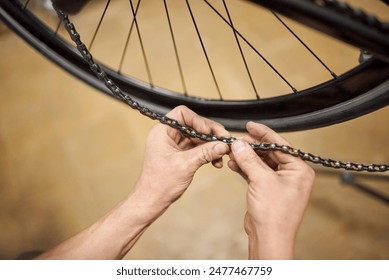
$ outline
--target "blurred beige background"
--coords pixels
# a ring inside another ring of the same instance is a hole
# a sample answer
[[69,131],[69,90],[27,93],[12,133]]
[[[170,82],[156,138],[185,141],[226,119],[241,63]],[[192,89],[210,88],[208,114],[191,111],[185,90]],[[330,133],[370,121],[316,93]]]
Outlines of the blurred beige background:
[[[154,123],[122,104],[100,93],[79,81],[45,59],[14,34],[1,25],[0,42],[2,53],[0,71],[0,259],[13,259],[23,252],[34,250],[45,250],[71,236],[91,224],[127,195],[139,175],[147,132]],[[243,228],[243,219],[245,211],[245,182],[226,168],[218,171],[207,165],[199,171],[190,189],[157,221],[149,229],[126,257],[128,259],[245,259],[247,255],[247,240]],[[339,177],[318,172],[311,200],[297,240],[296,259],[389,259],[389,206],[352,188],[341,185]],[[389,163],[388,107],[376,112],[349,122],[315,130],[283,134],[295,147],[326,157],[347,161]],[[388,174],[379,179],[365,178],[362,182],[389,196]],[[328,56],[328,63],[342,66],[348,63],[340,52]],[[362,6],[379,1],[353,1]],[[85,12],[93,10],[93,5]]]

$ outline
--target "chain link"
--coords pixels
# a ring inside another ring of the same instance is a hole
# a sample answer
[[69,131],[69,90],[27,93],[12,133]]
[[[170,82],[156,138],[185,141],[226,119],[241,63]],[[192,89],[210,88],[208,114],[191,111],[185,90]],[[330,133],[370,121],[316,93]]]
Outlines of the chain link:
[[[110,91],[112,96],[120,100],[128,105],[133,109],[138,111],[142,114],[154,120],[157,120],[162,123],[180,131],[184,135],[193,138],[197,138],[203,141],[220,141],[230,145],[237,139],[234,137],[220,137],[213,135],[202,133],[192,128],[164,115],[154,112],[138,103],[128,95],[122,92],[120,88],[110,79],[100,65],[95,62],[92,55],[89,51],[86,46],[81,40],[80,35],[76,30],[75,26],[63,12],[53,5],[66,30],[77,47],[78,50],[84,59],[89,65],[94,74],[101,80]],[[343,169],[353,171],[384,172],[389,171],[389,165],[385,164],[364,164],[348,162],[343,162],[330,159],[325,159],[315,155],[284,145],[279,145],[275,143],[265,143],[255,144],[251,143],[250,146],[256,151],[268,152],[271,151],[279,151],[302,159],[315,164],[320,164],[324,166],[339,169]]]

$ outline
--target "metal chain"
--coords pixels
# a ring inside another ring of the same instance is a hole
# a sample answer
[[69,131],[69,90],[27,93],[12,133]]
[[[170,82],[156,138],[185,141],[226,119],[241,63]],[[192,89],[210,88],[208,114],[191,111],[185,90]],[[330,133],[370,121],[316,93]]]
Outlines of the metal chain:
[[[112,96],[113,96],[130,106],[130,107],[153,120],[157,120],[162,123],[180,131],[184,135],[193,138],[197,138],[203,141],[220,141],[230,145],[237,139],[234,137],[220,137],[213,135],[202,133],[192,128],[164,115],[154,112],[138,103],[128,95],[122,92],[120,88],[110,79],[100,65],[95,62],[92,55],[89,51],[86,46],[81,40],[80,35],[76,30],[75,26],[63,12],[53,5],[59,17],[62,21],[66,30],[76,45],[78,50],[81,54],[85,61],[89,64],[90,68],[99,79],[104,82],[105,86],[110,90]],[[263,152],[274,151],[279,151],[302,159],[315,164],[320,164],[326,167],[330,167],[340,169],[345,169],[351,171],[384,172],[389,171],[389,165],[385,164],[364,164],[348,162],[344,162],[330,159],[326,159],[285,145],[279,145],[275,143],[265,143],[255,144],[251,143],[250,145],[254,150]]]

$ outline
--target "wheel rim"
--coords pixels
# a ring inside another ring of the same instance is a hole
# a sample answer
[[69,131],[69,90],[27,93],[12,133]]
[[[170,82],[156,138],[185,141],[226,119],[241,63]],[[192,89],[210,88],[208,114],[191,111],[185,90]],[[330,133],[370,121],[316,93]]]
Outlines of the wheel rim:
[[[381,61],[371,59],[335,79],[307,89],[295,94],[290,93],[282,96],[257,100],[235,101],[205,99],[187,96],[171,91],[156,87],[151,87],[145,83],[124,76],[108,67],[104,67],[107,72],[122,90],[154,110],[163,113],[178,105],[185,105],[205,116],[219,120],[232,130],[243,130],[246,120],[254,120],[263,122],[280,131],[286,131],[311,128],[330,124],[349,119],[366,113],[388,103],[388,98],[377,99],[377,90],[372,95],[369,90],[386,81],[389,76],[389,67]],[[18,33],[36,48],[49,58],[73,74],[102,91],[108,93],[103,84],[92,75],[80,56],[59,37],[51,36],[52,32],[38,22],[34,16],[21,8],[21,4],[6,1],[2,4],[1,17]],[[344,106],[350,106],[350,101],[364,95],[371,100],[369,104],[370,109],[363,108],[363,104],[359,104],[360,110],[351,110],[350,115],[331,117],[335,114],[327,108],[338,108]],[[321,121],[313,117],[325,112],[331,116],[327,120]],[[386,91],[380,93],[387,96]],[[340,95],[346,91],[347,95]],[[316,119],[310,122],[310,118]]]

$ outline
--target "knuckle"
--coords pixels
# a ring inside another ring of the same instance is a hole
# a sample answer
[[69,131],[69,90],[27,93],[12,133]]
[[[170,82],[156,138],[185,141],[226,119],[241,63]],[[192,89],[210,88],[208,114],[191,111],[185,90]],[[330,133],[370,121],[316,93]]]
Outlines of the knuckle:
[[299,185],[301,186],[301,191],[302,191],[308,194],[311,192],[313,185],[313,184],[315,177],[315,173],[313,169],[308,165],[305,165],[305,168],[302,169],[301,175],[300,182],[305,182]]
[[312,168],[307,164],[305,164],[305,168],[303,169],[303,173],[306,179],[310,181],[313,181],[315,177],[315,172],[313,168]]
[[174,111],[183,112],[189,110],[188,107],[187,107],[184,105],[180,105],[176,107],[175,106]]
[[201,164],[205,164],[210,162],[213,161],[213,157],[212,152],[204,147],[201,150],[201,154],[199,158],[201,163]]
[[311,179],[313,180],[314,179],[316,175],[314,169],[310,167],[308,167],[308,173]]

